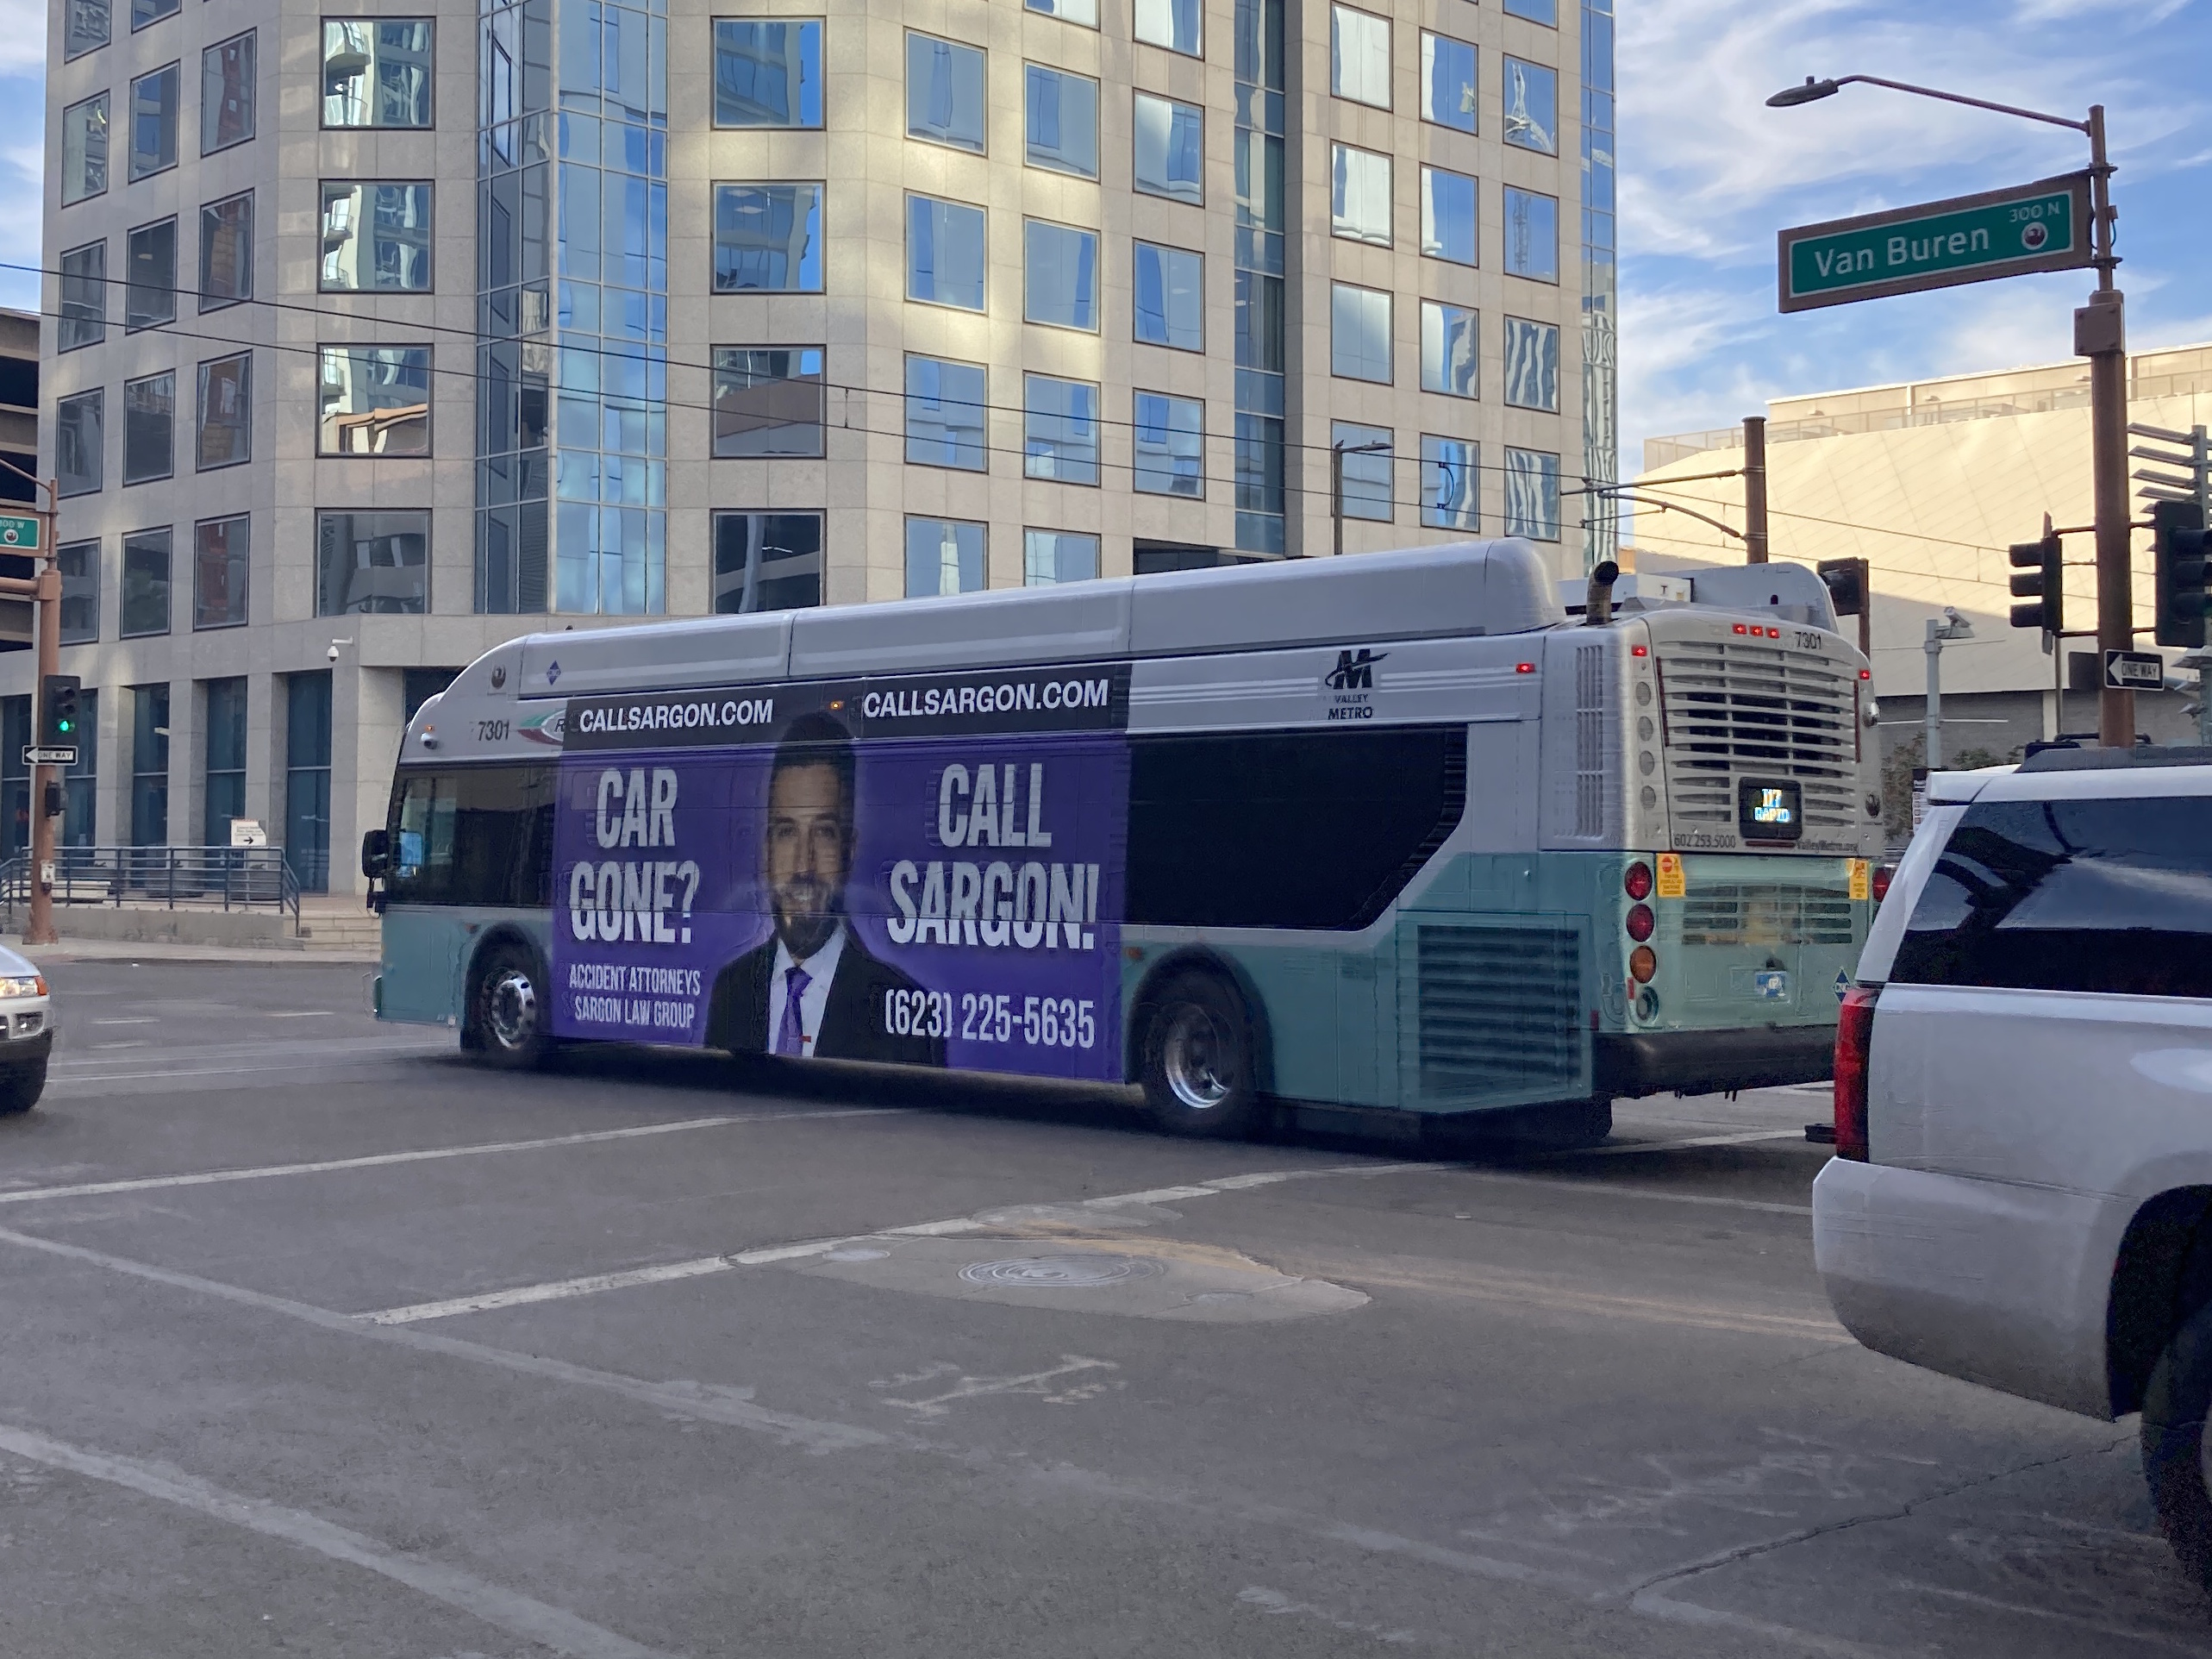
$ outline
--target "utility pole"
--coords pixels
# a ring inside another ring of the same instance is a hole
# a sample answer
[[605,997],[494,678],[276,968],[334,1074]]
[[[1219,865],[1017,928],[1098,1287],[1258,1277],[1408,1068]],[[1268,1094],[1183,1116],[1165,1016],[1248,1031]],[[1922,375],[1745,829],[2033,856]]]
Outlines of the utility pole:
[[1745,458],[1746,528],[1745,539],[1747,564],[1769,563],[1766,448],[1766,418],[1761,416],[1746,416],[1742,423]]
[[[2089,304],[2075,312],[2075,351],[2090,360],[2095,541],[2098,591],[2097,631],[2100,651],[2131,650],[2134,642],[2127,458],[2128,391],[2123,295],[2115,285],[2114,227],[2103,104],[2089,110],[2093,259],[2098,285]],[[2133,691],[2106,686],[2100,691],[2099,736],[2104,747],[2129,748],[2134,742],[2135,716]]]

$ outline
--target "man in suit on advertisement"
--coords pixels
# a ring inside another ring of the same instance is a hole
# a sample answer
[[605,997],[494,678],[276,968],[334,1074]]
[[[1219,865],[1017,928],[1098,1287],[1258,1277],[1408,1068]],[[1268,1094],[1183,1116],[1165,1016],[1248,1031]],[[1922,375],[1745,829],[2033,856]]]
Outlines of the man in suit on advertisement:
[[707,1042],[734,1053],[857,1060],[941,1067],[947,1063],[943,1038],[892,1034],[884,1017],[886,992],[921,989],[911,977],[867,954],[847,913],[847,891],[855,841],[855,756],[851,735],[834,716],[815,711],[795,718],[777,748],[769,775],[761,870],[775,929],[768,941],[725,966],[715,980],[710,1003]]

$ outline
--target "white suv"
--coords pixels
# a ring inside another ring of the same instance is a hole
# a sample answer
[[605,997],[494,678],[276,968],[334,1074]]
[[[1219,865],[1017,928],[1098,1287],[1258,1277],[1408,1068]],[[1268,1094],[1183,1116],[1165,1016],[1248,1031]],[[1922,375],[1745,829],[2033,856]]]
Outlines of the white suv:
[[1872,928],[1841,1012],[1835,1071],[1836,1153],[1813,1189],[1816,1261],[1838,1317],[1867,1346],[1914,1363],[2103,1419],[2141,1411],[2145,1468],[2163,1529],[2184,1564],[2212,1590],[2212,1503],[2204,1462],[2206,1418],[2212,1410],[2212,749],[2046,750],[2017,767],[1934,776],[1928,806]]
[[36,1104],[43,1091],[54,1036],[47,982],[34,965],[12,950],[0,946],[0,1117],[25,1112]]

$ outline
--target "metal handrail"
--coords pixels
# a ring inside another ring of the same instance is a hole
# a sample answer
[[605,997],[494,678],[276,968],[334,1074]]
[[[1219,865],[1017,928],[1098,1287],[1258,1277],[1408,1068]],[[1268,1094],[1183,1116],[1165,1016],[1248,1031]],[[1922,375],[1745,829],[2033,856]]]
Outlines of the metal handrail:
[[[61,905],[159,904],[167,908],[218,907],[224,911],[268,908],[290,915],[297,935],[302,920],[302,886],[281,848],[259,848],[78,845],[55,848],[53,902]],[[28,904],[34,873],[29,854],[18,852],[0,863],[0,903],[11,907]]]

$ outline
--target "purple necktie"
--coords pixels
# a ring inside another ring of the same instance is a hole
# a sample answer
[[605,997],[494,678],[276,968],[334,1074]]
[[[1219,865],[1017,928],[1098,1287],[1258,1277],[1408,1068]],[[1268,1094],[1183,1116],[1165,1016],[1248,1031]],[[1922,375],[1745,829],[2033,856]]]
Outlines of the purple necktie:
[[782,1056],[800,1057],[806,1052],[801,999],[810,982],[810,976],[795,963],[787,972],[787,998],[773,1052]]

